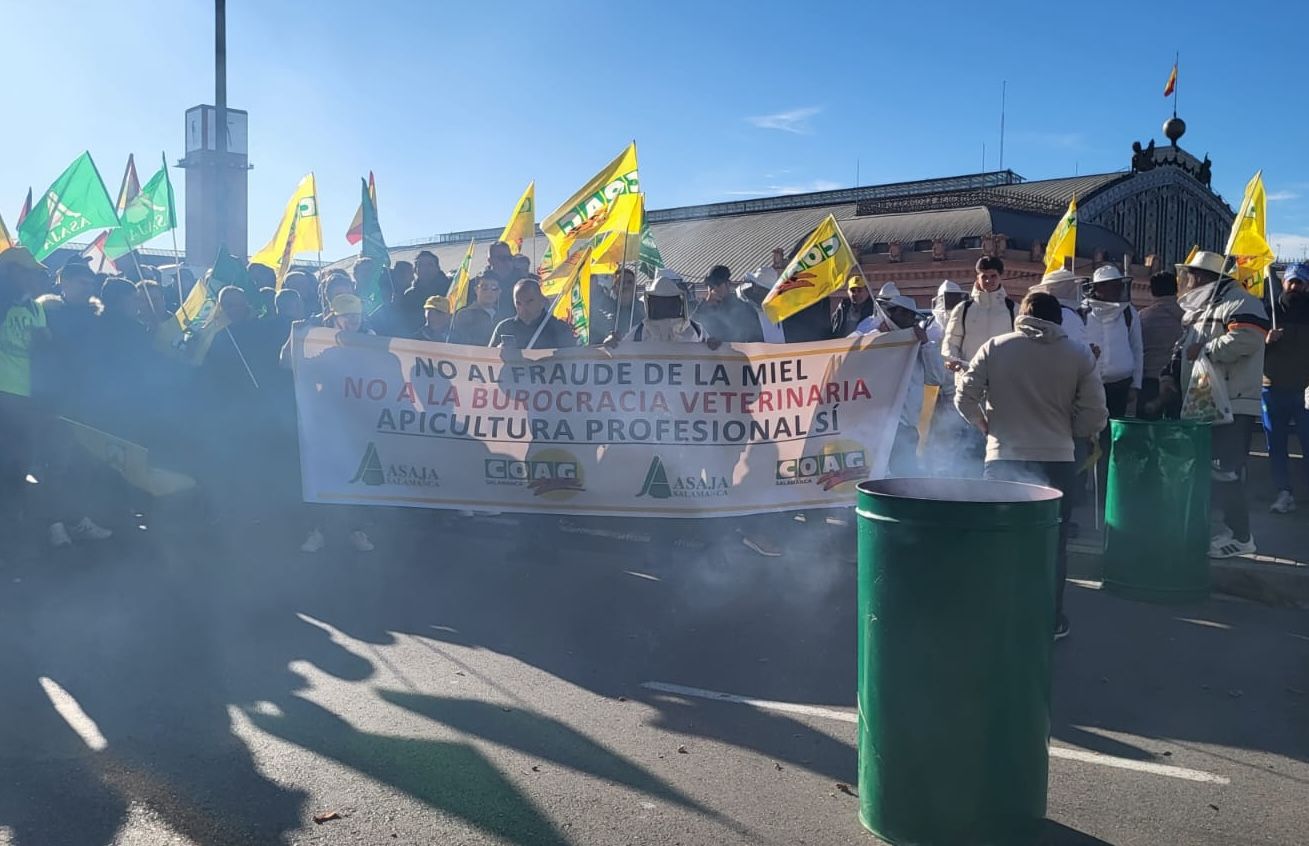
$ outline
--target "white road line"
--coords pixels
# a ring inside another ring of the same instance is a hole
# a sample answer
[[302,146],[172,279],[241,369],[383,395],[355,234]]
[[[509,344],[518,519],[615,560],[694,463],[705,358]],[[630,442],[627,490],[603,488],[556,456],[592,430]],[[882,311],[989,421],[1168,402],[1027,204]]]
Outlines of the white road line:
[[[660,682],[646,682],[640,686],[654,691],[715,701],[746,705],[763,710],[824,718],[849,723],[857,723],[857,714],[853,711],[759,699],[704,689]],[[1051,757],[1198,782],[1225,785],[1230,784],[1230,778],[1208,772],[1117,757],[1076,749],[1052,745],[1048,750]]]
[[54,681],[46,677],[40,677],[39,682],[57,712],[92,751],[100,751],[106,748],[108,744],[95,722],[85,713],[75,698]]

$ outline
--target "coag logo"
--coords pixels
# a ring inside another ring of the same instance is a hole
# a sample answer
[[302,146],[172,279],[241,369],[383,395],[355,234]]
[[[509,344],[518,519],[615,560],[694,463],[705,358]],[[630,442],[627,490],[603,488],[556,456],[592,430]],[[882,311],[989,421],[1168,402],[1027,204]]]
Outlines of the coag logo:
[[627,193],[639,193],[640,189],[638,171],[634,169],[628,173],[619,175],[575,206],[571,215],[559,221],[559,228],[563,234],[581,236],[588,234],[602,221],[603,214],[618,196]]
[[554,500],[570,498],[585,489],[581,464],[574,455],[563,450],[547,449],[531,455],[524,459],[496,458],[487,459],[484,463],[484,474],[487,485],[525,487],[535,495]]
[[835,441],[825,446],[817,453],[777,461],[775,485],[782,486],[805,484],[816,484],[825,491],[838,490],[848,490],[855,482],[867,478],[869,470],[865,451],[860,445],[847,441]]
[[640,490],[637,494],[637,498],[647,496],[655,499],[720,497],[727,496],[732,484],[725,476],[710,474],[703,468],[698,475],[675,475],[670,477],[661,458],[656,455],[649,466]]
[[399,463],[384,464],[374,443],[370,441],[350,484],[360,483],[370,486],[392,485],[406,487],[439,487],[439,476],[434,467]]
[[301,218],[307,218],[317,216],[316,198],[311,196],[302,198],[297,205],[297,216]]

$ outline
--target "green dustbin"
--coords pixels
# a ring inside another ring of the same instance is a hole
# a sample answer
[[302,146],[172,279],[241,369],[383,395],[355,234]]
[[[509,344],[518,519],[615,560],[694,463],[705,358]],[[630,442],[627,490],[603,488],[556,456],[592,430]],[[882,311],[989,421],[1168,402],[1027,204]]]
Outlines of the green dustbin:
[[976,480],[903,478],[863,482],[858,487],[858,730],[860,820],[870,831],[893,844],[1020,844],[1037,840],[1046,809],[1052,636],[1060,493],[1041,486]]
[[1155,602],[1189,602],[1205,599],[1210,593],[1209,545],[1210,463],[1210,425],[1166,420],[1115,419],[1111,421],[1111,448],[1107,472],[1103,582],[1105,589],[1121,596]]

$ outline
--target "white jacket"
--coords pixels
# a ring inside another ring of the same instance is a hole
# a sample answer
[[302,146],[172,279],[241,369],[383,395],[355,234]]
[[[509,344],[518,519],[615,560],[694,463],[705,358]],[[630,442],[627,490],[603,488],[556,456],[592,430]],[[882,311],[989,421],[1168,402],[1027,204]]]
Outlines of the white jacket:
[[[1144,362],[1140,316],[1130,304],[1088,300],[1086,304],[1087,311],[1086,340],[1100,348],[1100,355],[1097,363],[1102,382],[1107,384],[1131,378],[1133,388],[1140,389]],[[1131,325],[1129,329],[1126,313],[1131,309]]]
[[1013,317],[1017,315],[1017,303],[1013,303],[1012,314],[1006,302],[1007,296],[1002,286],[993,292],[984,292],[974,288],[971,293],[971,299],[959,303],[951,312],[946,328],[942,351],[946,359],[958,359],[966,362],[970,361],[985,342],[993,338],[1013,331]]
[[[911,375],[900,417],[901,425],[917,429],[924,398],[926,385],[935,385],[942,386],[953,380],[947,380],[943,363],[938,352],[929,342],[920,345],[911,370]],[[878,335],[883,334],[881,318],[875,315],[860,322],[850,337]]]

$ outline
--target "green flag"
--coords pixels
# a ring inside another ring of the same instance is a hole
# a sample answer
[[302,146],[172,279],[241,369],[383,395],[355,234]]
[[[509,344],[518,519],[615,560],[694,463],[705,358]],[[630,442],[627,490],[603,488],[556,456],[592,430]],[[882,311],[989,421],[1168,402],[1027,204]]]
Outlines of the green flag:
[[70,239],[93,229],[118,227],[119,222],[111,200],[89,153],[84,151],[60,176],[33,207],[18,229],[20,241],[31,249],[38,261],[48,257],[56,248]]
[[357,295],[364,301],[366,313],[371,313],[383,304],[379,282],[382,275],[390,265],[390,255],[377,219],[377,209],[369,192],[366,180],[361,179],[362,191],[361,205],[362,213],[362,236],[361,257],[372,258],[375,262],[375,268],[371,279],[358,280]]
[[211,287],[216,291],[225,286],[236,286],[245,292],[251,308],[258,316],[263,316],[264,309],[258,286],[248,273],[247,265],[235,256],[229,253],[225,245],[221,245],[213,264],[211,272]]
[[656,243],[651,229],[647,221],[643,221],[640,236],[640,243],[638,263],[641,271],[652,277],[657,269],[665,268],[665,264],[660,251]]
[[176,220],[173,189],[168,174],[165,160],[160,169],[125,207],[122,213],[120,227],[109,234],[104,251],[109,259],[117,259],[153,238],[176,228]]

